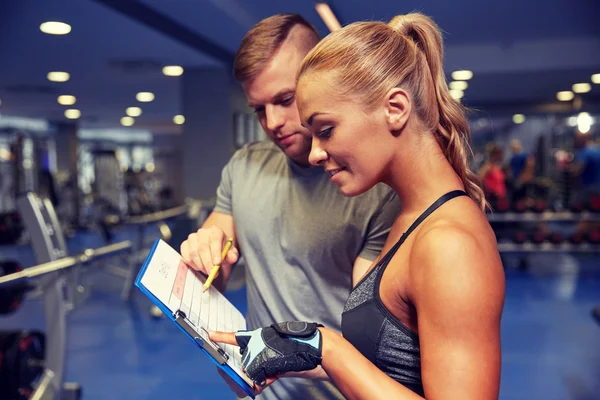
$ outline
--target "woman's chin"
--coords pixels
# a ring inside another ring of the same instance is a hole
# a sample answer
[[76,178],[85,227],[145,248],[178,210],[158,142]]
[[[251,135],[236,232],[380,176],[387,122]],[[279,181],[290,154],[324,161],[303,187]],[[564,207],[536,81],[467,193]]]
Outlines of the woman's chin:
[[346,197],[354,197],[359,195],[367,191],[369,189],[367,188],[361,188],[355,185],[340,185],[339,189],[342,195]]

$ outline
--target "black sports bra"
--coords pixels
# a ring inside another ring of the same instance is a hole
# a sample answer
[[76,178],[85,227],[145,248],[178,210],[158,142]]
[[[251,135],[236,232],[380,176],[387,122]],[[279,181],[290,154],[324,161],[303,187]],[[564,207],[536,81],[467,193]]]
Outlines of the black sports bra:
[[447,201],[459,196],[467,195],[463,190],[456,190],[443,195],[426,210],[418,218],[370,272],[366,274],[351,292],[345,306],[342,316],[342,335],[355,346],[358,350],[381,370],[389,376],[418,394],[424,396],[421,376],[419,339],[417,334],[408,328],[389,311],[383,303],[379,295],[379,289],[382,276],[388,264],[398,249],[414,229],[435,210]]

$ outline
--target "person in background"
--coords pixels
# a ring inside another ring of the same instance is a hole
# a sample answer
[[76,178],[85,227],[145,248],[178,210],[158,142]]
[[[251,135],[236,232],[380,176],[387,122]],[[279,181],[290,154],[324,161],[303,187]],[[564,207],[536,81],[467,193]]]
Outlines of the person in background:
[[535,178],[535,159],[534,155],[523,151],[521,143],[517,138],[510,141],[510,147],[512,154],[509,163],[509,178],[512,188],[512,201],[515,202],[526,198]]
[[600,148],[594,144],[589,134],[577,133],[574,140],[575,157],[573,162],[572,171],[575,177],[579,177],[581,186],[584,192],[597,191],[600,187]]
[[[494,233],[485,214],[486,202],[477,177],[468,167],[470,132],[463,106],[450,96],[443,69],[442,35],[432,19],[420,14],[396,16],[389,24],[378,22],[354,23],[332,33],[314,48],[303,61],[298,78],[297,97],[302,122],[314,134],[310,162],[322,166],[333,174],[333,181],[345,196],[360,196],[379,183],[386,183],[398,194],[402,207],[381,254],[356,284],[347,301],[342,316],[342,336],[319,320],[277,321],[255,330],[236,332],[211,332],[211,338],[216,341],[239,345],[245,370],[264,394],[269,392],[268,383],[288,380],[287,374],[332,381],[347,399],[448,399],[475,400],[498,399],[501,367],[500,323],[505,293],[505,279]],[[326,243],[315,243],[312,251],[326,251]]]
[[504,152],[501,146],[492,143],[489,145],[488,152],[488,156],[486,161],[478,172],[479,177],[483,184],[484,191],[489,199],[498,199],[505,198],[507,194],[506,183],[506,175],[502,167],[504,156]]
[[[302,126],[296,104],[296,76],[302,59],[320,41],[316,29],[301,16],[293,14],[279,14],[259,22],[245,36],[235,58],[234,71],[236,79],[241,83],[249,105],[255,112],[269,140],[247,145],[235,153],[223,170],[215,208],[199,230],[191,234],[181,245],[181,255],[190,266],[207,274],[221,259],[222,246],[229,237],[234,238],[234,244],[221,264],[220,273],[213,284],[222,290],[226,285],[234,264],[242,254],[246,263],[247,321],[249,329],[255,329],[275,321],[317,319],[337,331],[341,331],[341,314],[350,289],[365,272],[380,252],[399,209],[399,200],[393,191],[385,185],[377,185],[359,196],[345,197],[330,180],[335,178],[334,172],[309,164],[312,137],[310,130]],[[291,379],[275,383],[273,389],[261,396],[265,399],[323,399],[344,398],[330,382]]]

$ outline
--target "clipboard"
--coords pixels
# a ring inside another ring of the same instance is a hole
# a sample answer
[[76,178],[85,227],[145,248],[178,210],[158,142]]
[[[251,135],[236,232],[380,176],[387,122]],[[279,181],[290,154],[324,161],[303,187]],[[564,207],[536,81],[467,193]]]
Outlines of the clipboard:
[[[184,264],[178,252],[161,239],[156,239],[138,274],[135,281],[135,285],[191,340],[202,350],[215,365],[223,371],[249,396],[253,399],[256,397],[253,387],[253,383],[251,379],[240,370],[236,371],[232,358],[231,353],[229,354],[217,343],[210,340],[208,333],[203,327],[195,325],[190,319],[184,310],[178,307],[173,307],[166,304],[154,293],[143,282],[149,267],[153,263],[153,259],[157,250],[171,252],[168,256],[172,262],[176,262],[174,257],[178,255],[180,264]],[[208,289],[213,291],[212,295],[217,296],[223,296],[214,287]],[[164,272],[166,276],[174,271]],[[173,288],[168,288],[168,290],[176,290]],[[164,291],[167,287],[161,287]],[[177,270],[176,274],[182,272]],[[168,279],[164,281],[170,283]]]

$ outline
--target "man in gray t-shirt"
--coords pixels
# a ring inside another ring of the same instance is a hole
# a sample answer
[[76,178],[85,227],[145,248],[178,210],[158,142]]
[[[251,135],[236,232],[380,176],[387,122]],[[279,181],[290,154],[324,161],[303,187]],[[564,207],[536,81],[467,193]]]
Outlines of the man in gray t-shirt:
[[[248,310],[248,329],[255,329],[275,322],[292,320],[317,321],[332,329],[341,330],[341,314],[350,289],[364,274],[381,251],[390,228],[399,210],[399,201],[389,187],[380,184],[362,195],[350,198],[343,196],[323,168],[311,167],[308,161],[311,145],[311,133],[301,125],[295,102],[295,78],[302,59],[318,41],[317,31],[299,15],[282,14],[262,20],[246,35],[237,54],[234,68],[236,77],[241,82],[250,106],[254,109],[270,141],[250,144],[237,151],[225,167],[217,193],[217,205],[201,229],[190,235],[181,247],[181,255],[191,266],[208,273],[213,265],[220,262],[222,246],[228,237],[234,237],[234,244],[221,264],[220,273],[213,284],[222,291],[241,252],[245,258]],[[274,383],[260,395],[261,399],[334,399],[343,398],[331,383],[297,379],[285,379]]]

